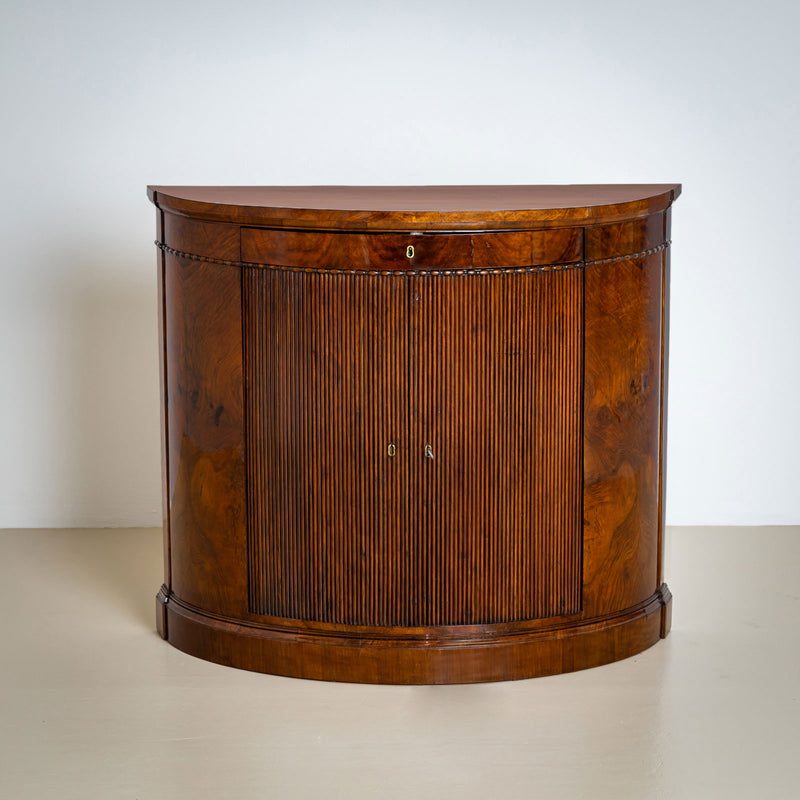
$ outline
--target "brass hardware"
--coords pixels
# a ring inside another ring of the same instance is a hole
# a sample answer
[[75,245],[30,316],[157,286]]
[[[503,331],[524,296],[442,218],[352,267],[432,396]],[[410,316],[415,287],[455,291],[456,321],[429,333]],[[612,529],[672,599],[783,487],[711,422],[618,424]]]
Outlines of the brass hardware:
[[390,443],[387,448],[387,453],[389,457],[394,457],[396,453],[396,447],[394,443]]
[[426,444],[424,448],[424,454],[426,458],[433,459],[434,457],[433,451],[431,446],[430,444]]
[[408,245],[406,249],[406,256],[410,259],[414,257],[415,253],[415,251],[414,246],[410,245]]

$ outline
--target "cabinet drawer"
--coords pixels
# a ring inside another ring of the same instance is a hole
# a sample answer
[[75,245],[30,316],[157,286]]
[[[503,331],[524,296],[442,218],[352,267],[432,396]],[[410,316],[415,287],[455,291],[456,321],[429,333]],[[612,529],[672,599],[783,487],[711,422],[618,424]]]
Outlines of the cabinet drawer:
[[243,262],[301,268],[402,270],[411,269],[476,269],[541,265],[579,261],[583,258],[582,229],[578,228],[470,234],[371,234],[241,228],[241,257]]
[[462,234],[425,235],[421,234],[363,234],[269,230],[243,228],[241,235],[242,261],[301,268],[366,269],[384,269],[393,270],[435,268],[468,269],[472,264],[472,251],[471,236]]

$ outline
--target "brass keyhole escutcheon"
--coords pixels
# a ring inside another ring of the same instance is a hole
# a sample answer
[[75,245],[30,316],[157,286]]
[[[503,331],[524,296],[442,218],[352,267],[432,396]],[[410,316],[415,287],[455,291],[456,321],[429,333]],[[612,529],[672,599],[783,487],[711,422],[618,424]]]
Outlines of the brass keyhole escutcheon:
[[389,457],[394,457],[396,453],[396,447],[394,443],[390,443],[387,448],[387,453]]
[[410,259],[414,257],[415,253],[415,250],[413,245],[408,245],[406,249],[406,257]]
[[424,448],[424,454],[426,458],[432,459],[435,457],[434,456],[431,444],[426,444]]

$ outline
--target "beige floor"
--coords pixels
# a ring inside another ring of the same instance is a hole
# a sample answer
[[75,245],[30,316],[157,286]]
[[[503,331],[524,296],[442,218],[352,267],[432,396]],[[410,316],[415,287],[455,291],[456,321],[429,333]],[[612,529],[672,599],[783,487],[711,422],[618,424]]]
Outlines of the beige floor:
[[511,683],[445,687],[385,687],[311,682],[256,674],[220,667],[182,654],[159,639],[154,630],[154,594],[160,583],[160,531],[152,530],[0,531],[0,606],[4,612],[0,642],[0,797],[5,798],[361,798],[759,798],[800,798],[800,645],[798,569],[800,565],[800,528],[679,528],[668,531],[667,578],[675,596],[672,636],[636,658],[581,673]]

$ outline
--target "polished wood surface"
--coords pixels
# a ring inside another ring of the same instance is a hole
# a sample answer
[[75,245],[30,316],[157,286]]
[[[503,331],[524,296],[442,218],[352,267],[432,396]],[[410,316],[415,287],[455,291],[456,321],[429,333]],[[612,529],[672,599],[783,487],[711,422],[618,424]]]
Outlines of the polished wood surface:
[[367,234],[271,230],[243,228],[241,234],[242,261],[250,263],[313,269],[326,268],[345,270],[417,270],[431,268],[451,270],[558,264],[580,261],[583,256],[583,228],[566,228],[549,231],[504,232],[473,234]]
[[248,422],[251,607],[256,614],[362,625],[422,626],[506,622],[580,611],[581,508],[582,282],[580,270],[441,278],[421,275],[409,282],[393,277],[245,269],[245,369],[248,376]]
[[[593,666],[637,653],[668,633],[671,597],[662,577],[666,354],[668,335],[668,207],[680,186],[652,187],[435,187],[383,189],[348,187],[150,189],[158,208],[164,402],[165,582],[158,595],[159,630],[173,645],[204,658],[254,670],[321,679],[402,683],[448,683],[531,677]],[[273,227],[289,199],[302,206],[306,230]],[[520,213],[504,210],[504,231],[491,228],[498,218],[472,207],[517,197]],[[425,222],[386,234],[354,221],[397,225],[408,207]],[[254,202],[269,228],[252,224]],[[531,223],[534,197],[545,216]]]
[[193,218],[273,227],[312,228],[335,230],[353,229],[387,231],[531,229],[568,226],[574,224],[613,222],[664,211],[680,195],[680,184],[536,186],[432,186],[357,187],[353,186],[303,187],[203,187],[149,186],[148,195],[162,210]]
[[185,601],[211,612],[236,616],[246,612],[246,530],[244,492],[245,470],[241,336],[241,289],[239,271],[220,268],[214,264],[168,255],[165,262],[166,322],[166,380],[168,392],[168,451],[170,546],[172,590]]
[[581,465],[580,461],[583,286],[580,269],[534,273],[414,277],[410,282],[411,364],[409,393],[411,410],[410,451],[412,513],[421,552],[419,577],[412,580],[426,606],[422,624],[435,625],[512,622],[578,613],[581,607]]
[[404,279],[253,269],[244,270],[245,316],[244,342],[248,383],[248,451],[251,467],[248,485],[251,608],[254,613],[302,620],[377,625],[408,624],[416,598],[415,549],[411,540],[414,528],[409,519],[408,356],[407,326],[409,298]]
[[584,602],[597,613],[606,613],[638,603],[650,595],[657,580],[659,441],[662,252],[645,258],[585,268],[585,348],[583,470],[584,492]]

